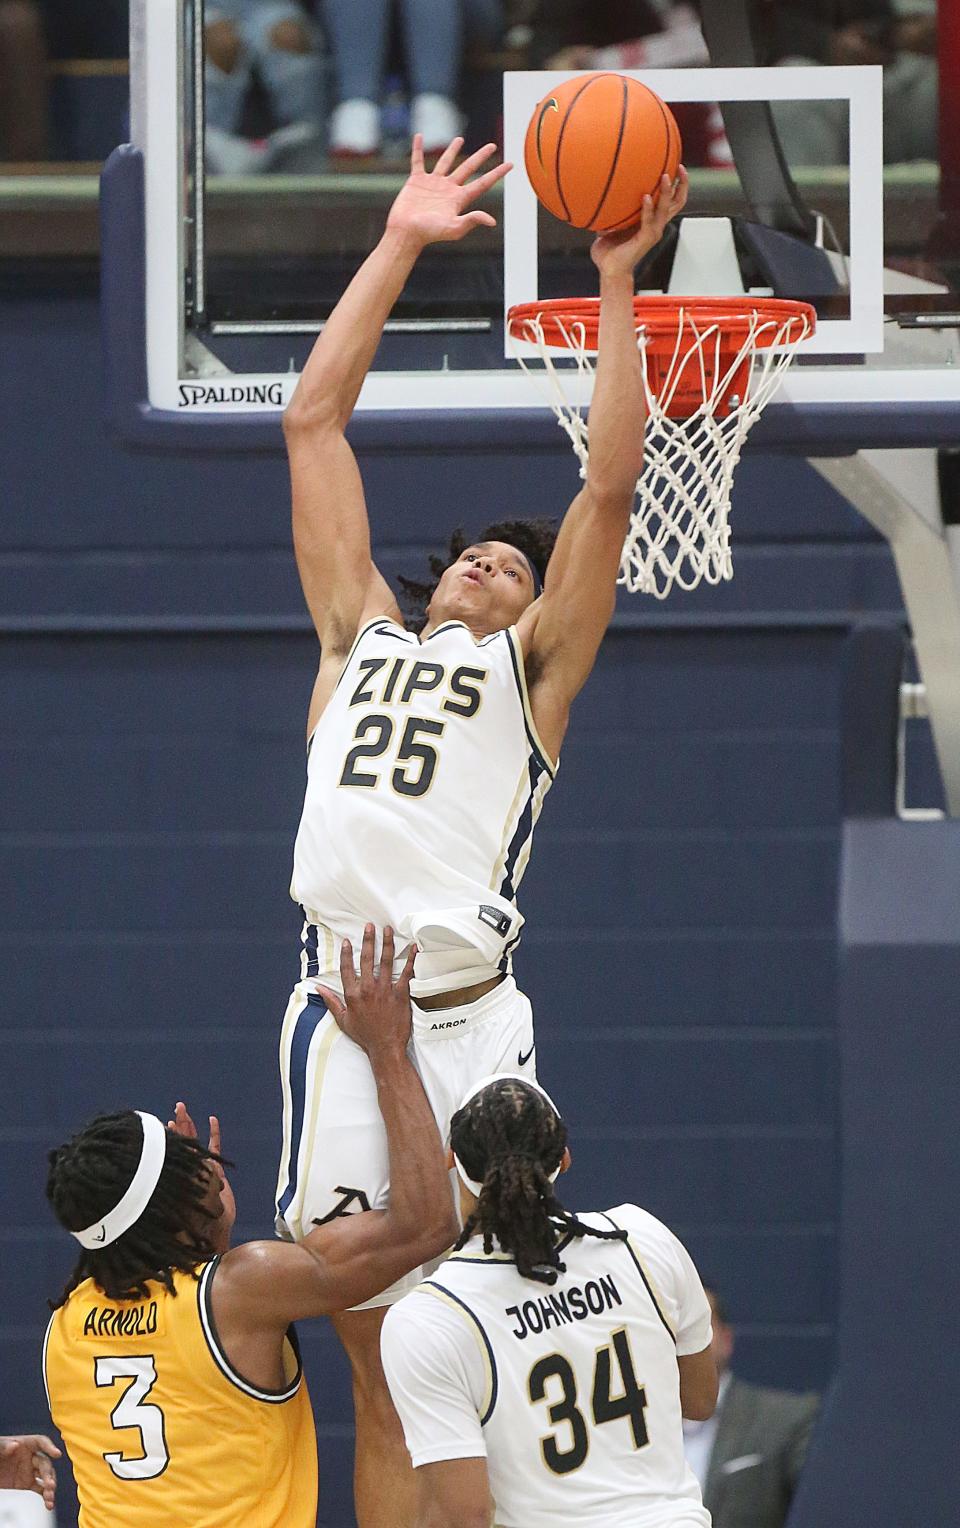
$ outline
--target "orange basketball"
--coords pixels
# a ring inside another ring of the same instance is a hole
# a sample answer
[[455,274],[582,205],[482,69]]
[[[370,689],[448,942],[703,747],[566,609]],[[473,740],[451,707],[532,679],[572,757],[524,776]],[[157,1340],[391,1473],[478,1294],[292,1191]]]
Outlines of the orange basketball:
[[628,228],[640,221],[645,194],[657,194],[663,173],[675,178],[682,154],[678,126],[668,106],[649,87],[616,73],[592,73],[566,81],[538,104],[527,129],[524,152],[527,173],[538,199],[556,217],[576,227],[602,232]]

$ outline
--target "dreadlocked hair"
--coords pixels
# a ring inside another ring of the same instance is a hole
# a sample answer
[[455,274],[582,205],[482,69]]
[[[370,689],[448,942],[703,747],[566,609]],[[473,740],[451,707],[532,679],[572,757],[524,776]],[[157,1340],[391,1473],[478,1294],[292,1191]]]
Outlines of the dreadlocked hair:
[[[536,570],[542,584],[557,534],[555,523],[549,518],[504,520],[487,526],[475,540],[480,541],[500,541],[513,546],[525,555]],[[421,581],[398,576],[403,610],[409,629],[420,631],[426,623],[428,606],[439,581],[447,567],[457,560],[470,543],[461,527],[452,533],[446,557],[433,554],[428,559],[430,578]]]
[[474,1234],[482,1233],[485,1253],[492,1252],[494,1241],[514,1258],[521,1276],[552,1286],[566,1267],[558,1249],[564,1237],[592,1237],[609,1240],[625,1240],[627,1233],[620,1229],[608,1231],[588,1226],[562,1206],[549,1179],[561,1162],[567,1143],[566,1126],[539,1092],[517,1079],[501,1079],[484,1088],[452,1117],[451,1147],[470,1178],[483,1184],[475,1212],[468,1218],[456,1248],[461,1249]]
[[[84,1249],[58,1302],[50,1302],[52,1310],[61,1307],[81,1282],[91,1277],[110,1299],[120,1301],[146,1297],[148,1280],[159,1281],[174,1295],[174,1270],[196,1275],[198,1265],[210,1259],[212,1249],[204,1234],[210,1216],[204,1202],[209,1188],[209,1165],[223,1160],[198,1143],[167,1130],[165,1163],[150,1202],[138,1221],[111,1244],[97,1251]],[[118,1204],[132,1181],[141,1158],[144,1127],[133,1110],[99,1116],[64,1145],[50,1152],[46,1196],[58,1220],[69,1231],[81,1230],[96,1223]]]

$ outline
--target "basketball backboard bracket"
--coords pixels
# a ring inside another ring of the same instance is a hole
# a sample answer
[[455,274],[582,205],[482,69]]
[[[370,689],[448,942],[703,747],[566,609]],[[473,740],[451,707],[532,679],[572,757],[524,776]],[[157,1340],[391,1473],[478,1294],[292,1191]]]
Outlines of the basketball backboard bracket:
[[899,450],[868,450],[842,459],[811,457],[811,464],[890,544],[911,625],[919,670],[926,690],[926,706],[938,758],[949,816],[960,817],[960,538],[957,527],[944,525],[936,450],[903,451]]

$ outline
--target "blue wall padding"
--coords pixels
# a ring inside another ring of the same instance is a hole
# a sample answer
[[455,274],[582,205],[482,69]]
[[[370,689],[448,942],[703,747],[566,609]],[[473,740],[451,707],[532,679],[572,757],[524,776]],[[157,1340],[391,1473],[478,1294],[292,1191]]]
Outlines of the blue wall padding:
[[839,1000],[842,1155],[837,1379],[790,1528],[869,1524],[871,1528],[911,1528],[915,1524],[945,1525],[957,1522],[954,1421],[960,1396],[957,1362],[960,1326],[955,1295],[960,1244],[960,1151],[956,1126],[960,1087],[960,822],[857,821],[844,830],[839,917],[842,943]]

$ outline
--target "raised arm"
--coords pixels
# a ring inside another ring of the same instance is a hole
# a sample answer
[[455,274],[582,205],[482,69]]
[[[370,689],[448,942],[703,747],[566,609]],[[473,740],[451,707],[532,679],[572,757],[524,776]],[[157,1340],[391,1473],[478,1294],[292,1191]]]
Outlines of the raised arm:
[[402,234],[388,230],[348,286],[314,346],[283,419],[291,482],[294,549],[305,598],[319,638],[324,659],[342,657],[349,649],[370,601],[376,606],[369,614],[394,612],[395,602],[372,562],[367,512],[358,465],[344,433],[365,375],[372,362],[385,323],[416,259],[417,251]]
[[585,484],[566,513],[546,572],[543,595],[518,624],[527,661],[533,714],[548,751],[555,757],[565,730],[570,704],[589,675],[614,608],[616,581],[642,460],[646,410],[633,310],[635,265],[658,243],[668,222],[685,206],[688,178],[683,167],[673,185],[665,175],[657,203],[646,197],[640,226],[627,232],[600,236],[590,252],[600,274],[600,317],[596,380],[589,415],[589,462]]
[[354,277],[317,340],[283,420],[291,476],[294,544],[304,594],[321,643],[323,661],[343,659],[362,621],[382,612],[400,618],[394,597],[372,561],[367,513],[358,465],[344,433],[380,341],[386,321],[422,249],[429,243],[457,241],[477,226],[495,224],[491,214],[467,208],[510,169],[503,165],[470,179],[495,150],[493,143],[456,165],[463,139],[455,139],[428,174],[424,167],[422,139],[414,138],[410,174],[392,207],[382,239]]
[[354,973],[352,948],[345,942],[340,958],[345,1002],[329,991],[324,996],[341,1027],[368,1052],[388,1141],[391,1191],[388,1209],[343,1216],[319,1227],[297,1245],[254,1241],[225,1254],[214,1285],[215,1312],[225,1344],[241,1370],[246,1340],[257,1342],[261,1334],[283,1332],[290,1321],[349,1308],[369,1299],[414,1268],[446,1251],[459,1232],[439,1131],[420,1081],[406,1051],[410,1030],[409,983],[413,968],[413,951],[399,980],[393,981],[394,935],[385,929],[379,968],[375,969],[374,926],[368,925],[363,938],[359,979]]

